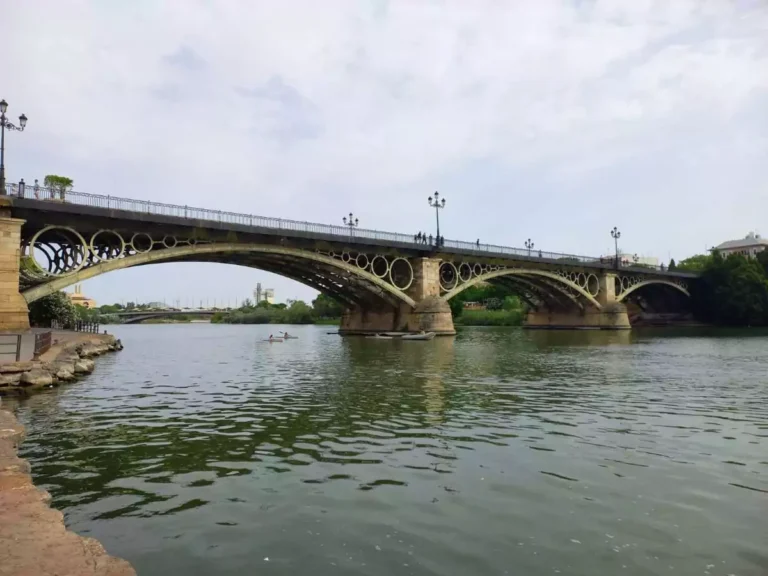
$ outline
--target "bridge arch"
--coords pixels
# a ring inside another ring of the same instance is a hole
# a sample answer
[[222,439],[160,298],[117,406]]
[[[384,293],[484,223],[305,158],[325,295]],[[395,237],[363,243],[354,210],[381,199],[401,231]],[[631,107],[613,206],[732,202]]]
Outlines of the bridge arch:
[[616,299],[617,302],[622,302],[631,294],[637,290],[644,287],[654,285],[663,285],[671,287],[690,298],[690,293],[684,285],[668,280],[655,278],[657,279],[651,279],[639,281],[634,283],[624,290],[617,294]]
[[537,278],[572,301],[575,305],[584,308],[578,298],[582,298],[597,309],[602,309],[601,305],[592,294],[571,280],[556,273],[537,269],[509,268],[502,268],[474,276],[466,281],[459,284],[441,296],[443,300],[448,301],[465,290],[480,283],[488,282],[494,279],[510,276],[516,276],[532,278]]
[[[144,252],[101,261],[91,266],[79,268],[71,273],[57,276],[51,275],[46,282],[26,289],[22,293],[28,304],[76,283],[113,271],[148,264],[185,261],[200,261],[229,263],[257,268],[269,268],[274,272],[307,284],[314,288],[325,284],[304,280],[296,271],[296,263],[305,262],[319,265],[332,276],[336,273],[334,280],[341,284],[350,283],[381,298],[415,307],[415,301],[405,293],[386,281],[383,277],[333,257],[304,249],[271,245],[231,243],[209,243],[178,246]],[[258,260],[242,262],[227,261],[227,256],[249,255],[269,257],[269,261]],[[341,298],[340,294],[328,288],[332,297]],[[285,273],[281,272],[281,262],[291,270]]]

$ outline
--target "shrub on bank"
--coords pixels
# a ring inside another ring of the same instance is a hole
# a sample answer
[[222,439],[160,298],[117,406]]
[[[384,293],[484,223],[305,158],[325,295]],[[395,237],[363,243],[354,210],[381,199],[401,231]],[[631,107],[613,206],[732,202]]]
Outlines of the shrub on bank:
[[521,309],[514,310],[464,310],[461,315],[453,319],[456,326],[518,326],[522,325],[526,313]]

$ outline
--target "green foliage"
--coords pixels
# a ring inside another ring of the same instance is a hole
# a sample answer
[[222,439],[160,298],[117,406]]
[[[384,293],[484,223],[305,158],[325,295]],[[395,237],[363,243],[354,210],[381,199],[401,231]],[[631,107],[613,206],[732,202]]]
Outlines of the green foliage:
[[756,254],[756,259],[763,269],[764,274],[768,279],[768,248]]
[[50,327],[52,322],[57,321],[63,328],[69,328],[73,326],[77,318],[77,313],[74,306],[64,292],[57,292],[32,302],[29,306],[29,316],[30,324],[34,326],[45,327]]
[[340,318],[343,312],[343,309],[342,305],[332,298],[322,293],[321,292],[312,302],[312,306],[315,316],[319,318]]
[[464,310],[460,317],[454,319],[455,324],[461,326],[517,326],[522,325],[525,315],[525,311],[520,308],[515,310]]
[[101,314],[98,309],[90,309],[83,306],[78,305],[74,305],[75,314],[77,320],[89,322],[100,322],[100,318]]
[[671,258],[668,266],[668,270],[672,271],[677,269],[676,263],[674,259],[675,258]]
[[488,284],[480,284],[468,288],[449,300],[449,304],[454,320],[471,311],[464,309],[464,302],[485,302],[486,306],[489,311],[503,310],[508,311],[519,310],[523,310],[524,307],[518,296],[514,293],[512,289],[502,285]]
[[67,177],[56,175],[46,175],[43,182],[44,186],[52,190],[54,197],[58,195],[60,199],[64,200],[66,192],[72,190],[73,184],[73,180]]
[[464,308],[464,300],[461,296],[460,294],[448,301],[454,321],[463,314]]
[[691,293],[694,309],[698,316],[704,320],[720,325],[745,326],[768,326],[768,279],[763,261],[733,254],[726,257],[715,251],[709,259],[702,271],[701,276],[691,287]]
[[712,260],[712,256],[708,255],[695,255],[678,262],[675,269],[679,271],[696,272],[702,272]]

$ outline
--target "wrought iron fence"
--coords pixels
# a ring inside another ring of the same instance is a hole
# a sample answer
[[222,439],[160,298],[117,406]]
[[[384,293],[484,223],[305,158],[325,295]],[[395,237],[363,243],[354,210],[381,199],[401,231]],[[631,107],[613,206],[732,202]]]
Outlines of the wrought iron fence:
[[[5,194],[21,198],[57,202],[65,202],[78,205],[137,213],[182,218],[190,220],[242,225],[288,233],[295,232],[321,234],[335,237],[346,242],[363,244],[368,240],[386,241],[400,245],[435,249],[438,244],[437,238],[430,236],[426,239],[413,235],[338,225],[331,225],[201,208],[72,191],[61,192],[50,188],[20,183],[7,185]],[[664,265],[657,266],[641,264],[624,260],[617,262],[615,258],[586,256],[481,243],[447,239],[443,238],[439,243],[440,250],[457,250],[469,252],[478,256],[514,256],[533,260],[559,261],[563,263],[577,263],[598,267],[611,267],[642,270],[649,269],[665,271]]]
[[64,325],[58,321],[55,320],[51,322],[51,328],[54,330],[70,330],[78,332],[91,333],[99,333],[100,327],[99,323],[78,320],[72,325]]
[[44,353],[50,349],[52,341],[52,331],[47,331],[45,332],[39,332],[35,333],[34,354],[36,357]]

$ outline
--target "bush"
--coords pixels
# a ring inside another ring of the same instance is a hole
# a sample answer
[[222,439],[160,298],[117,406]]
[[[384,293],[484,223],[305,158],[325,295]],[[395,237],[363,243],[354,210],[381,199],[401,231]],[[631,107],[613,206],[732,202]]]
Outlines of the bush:
[[78,318],[75,307],[64,292],[57,292],[32,302],[29,306],[29,318],[31,326],[44,327],[50,327],[52,322],[57,322],[64,328],[72,328]]
[[454,319],[455,323],[460,326],[518,326],[522,325],[526,313],[521,309],[516,310],[464,310],[460,317]]

